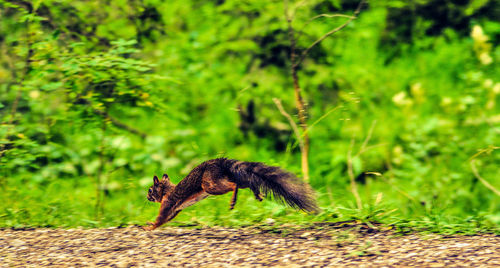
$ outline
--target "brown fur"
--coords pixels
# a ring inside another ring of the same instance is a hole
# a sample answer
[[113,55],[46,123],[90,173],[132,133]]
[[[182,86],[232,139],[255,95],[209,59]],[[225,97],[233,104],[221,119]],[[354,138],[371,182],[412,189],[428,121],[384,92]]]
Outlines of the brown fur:
[[261,189],[265,196],[269,193],[273,194],[276,200],[284,202],[294,207],[310,212],[317,212],[318,208],[315,203],[312,190],[309,185],[301,181],[294,175],[277,167],[268,166],[258,162],[247,162],[221,158],[206,161],[196,167],[182,180],[176,185],[170,182],[168,175],[164,174],[160,182],[155,175],[153,179],[154,184],[149,189],[147,199],[151,201],[161,203],[159,214],[155,222],[144,229],[152,230],[173,219],[181,210],[202,200],[209,195],[221,195],[233,191],[229,209],[233,209],[236,202],[239,188],[250,188],[254,193],[256,199],[262,202]]

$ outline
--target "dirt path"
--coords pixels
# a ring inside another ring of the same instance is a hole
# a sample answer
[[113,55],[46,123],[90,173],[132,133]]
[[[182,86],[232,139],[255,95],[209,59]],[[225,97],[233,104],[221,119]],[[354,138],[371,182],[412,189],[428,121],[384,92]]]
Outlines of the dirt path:
[[[258,228],[233,229],[215,228],[196,230],[191,229],[166,227],[150,232],[143,231],[136,227],[100,229],[41,229],[19,230],[6,229],[0,230],[0,267],[30,267],[53,266],[68,267],[77,266],[131,267],[135,266],[144,267],[182,266],[191,267],[253,267],[266,266],[299,267],[338,266],[375,267],[413,266],[424,267],[500,267],[500,236],[490,235],[445,237],[441,236],[416,234],[401,236],[388,231],[377,230],[355,225],[348,224],[343,226],[320,226],[313,229],[295,228],[290,227],[264,231]],[[280,230],[287,232],[279,234]]]

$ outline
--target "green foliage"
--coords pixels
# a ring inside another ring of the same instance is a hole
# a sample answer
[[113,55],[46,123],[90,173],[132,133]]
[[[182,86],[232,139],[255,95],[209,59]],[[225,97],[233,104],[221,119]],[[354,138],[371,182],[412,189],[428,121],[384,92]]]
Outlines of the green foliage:
[[[295,113],[293,87],[289,73],[289,46],[282,1],[185,1],[177,3],[158,1],[30,1],[0,1],[0,189],[0,226],[114,226],[146,223],[156,216],[157,206],[146,201],[146,191],[154,174],[167,172],[177,182],[203,160],[222,156],[279,165],[300,175],[300,155],[295,137],[285,118],[276,109],[271,98],[281,98],[288,113]],[[493,1],[471,1],[466,5],[441,7],[445,10],[460,10],[468,23],[458,30],[456,25],[431,33],[432,18],[414,13],[411,38],[403,40],[389,39],[405,31],[406,24],[394,25],[394,9],[416,8],[404,1],[372,2],[348,27],[328,38],[312,49],[299,70],[301,85],[308,103],[311,144],[310,167],[311,185],[316,189],[323,212],[317,215],[306,215],[267,200],[259,204],[248,191],[242,190],[234,211],[228,211],[229,196],[212,197],[181,212],[171,225],[234,226],[352,220],[364,222],[377,221],[396,225],[402,232],[414,227],[441,232],[494,230],[500,222],[500,197],[483,185],[469,166],[473,157],[481,176],[498,190],[500,185],[497,178],[500,149],[477,155],[478,150],[500,145],[500,100],[498,23],[480,12]],[[293,25],[300,36],[297,44],[300,52],[325,33],[343,23],[346,17],[308,19],[323,13],[350,12],[358,5],[351,1],[297,1],[289,4],[296,10]],[[353,139],[355,152],[362,146],[372,125],[373,131],[365,152],[353,159],[353,169],[364,206],[357,210],[349,186],[347,155]],[[249,102],[254,104],[254,121],[248,122],[250,110]],[[421,5],[440,5],[441,1],[417,1]]]

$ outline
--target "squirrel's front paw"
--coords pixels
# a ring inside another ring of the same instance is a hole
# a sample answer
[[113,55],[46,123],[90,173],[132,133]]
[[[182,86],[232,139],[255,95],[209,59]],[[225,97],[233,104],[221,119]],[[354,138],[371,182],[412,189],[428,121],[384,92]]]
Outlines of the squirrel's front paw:
[[148,226],[143,226],[142,229],[147,231],[151,231],[155,229],[156,228],[154,224],[155,223],[152,223],[148,222],[148,224],[147,222]]

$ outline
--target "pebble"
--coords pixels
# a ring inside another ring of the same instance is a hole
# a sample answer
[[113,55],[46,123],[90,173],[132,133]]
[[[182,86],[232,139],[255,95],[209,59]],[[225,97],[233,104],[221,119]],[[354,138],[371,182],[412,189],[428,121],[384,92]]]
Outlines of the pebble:
[[143,231],[136,227],[97,229],[42,229],[22,230],[0,229],[0,267],[84,266],[129,267],[133,266],[148,267],[180,266],[193,267],[263,267],[267,266],[284,267],[312,267],[335,266],[378,267],[406,266],[447,267],[463,266],[476,267],[493,267],[500,264],[500,236],[487,234],[472,236],[425,237],[415,234],[396,236],[389,231],[362,232],[353,230],[352,225],[345,228],[320,229],[295,227],[287,230],[287,237],[254,228],[231,229],[221,228],[209,228],[200,230],[166,227],[150,232]]

